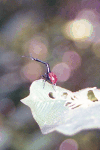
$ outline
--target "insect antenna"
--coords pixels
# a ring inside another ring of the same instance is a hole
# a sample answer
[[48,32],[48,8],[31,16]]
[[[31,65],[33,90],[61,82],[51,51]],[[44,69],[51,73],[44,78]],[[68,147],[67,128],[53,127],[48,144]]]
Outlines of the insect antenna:
[[21,57],[26,57],[32,59],[30,60],[34,60],[37,61],[46,65],[47,69],[47,73],[51,72],[50,67],[48,63],[38,59],[33,57],[31,52],[30,55],[31,56],[23,56]]
[[30,56],[25,56],[23,55],[22,57],[30,58],[32,60],[36,60],[32,55],[32,53],[30,53]]

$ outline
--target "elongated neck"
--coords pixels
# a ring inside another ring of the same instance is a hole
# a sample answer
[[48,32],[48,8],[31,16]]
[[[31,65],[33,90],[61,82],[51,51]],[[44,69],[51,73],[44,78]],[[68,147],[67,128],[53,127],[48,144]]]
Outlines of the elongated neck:
[[51,72],[50,67],[48,63],[46,63],[47,68],[47,72],[50,73]]
[[34,60],[42,63],[46,65],[47,69],[47,73],[51,72],[49,64],[36,58],[36,60],[34,57]]

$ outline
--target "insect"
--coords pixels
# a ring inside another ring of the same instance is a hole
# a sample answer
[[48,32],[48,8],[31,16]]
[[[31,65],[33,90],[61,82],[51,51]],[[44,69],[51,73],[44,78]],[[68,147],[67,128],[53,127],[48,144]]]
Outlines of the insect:
[[[52,84],[53,86],[56,85],[57,80],[57,76],[52,72],[51,72],[49,64],[36,58],[32,57],[32,54],[29,55],[31,56],[23,56],[21,57],[26,57],[32,59],[30,60],[34,60],[41,63],[45,64],[47,68],[47,73],[44,73],[46,74],[41,76],[45,79],[45,83],[48,79]],[[44,86],[43,85],[43,87],[44,87]]]

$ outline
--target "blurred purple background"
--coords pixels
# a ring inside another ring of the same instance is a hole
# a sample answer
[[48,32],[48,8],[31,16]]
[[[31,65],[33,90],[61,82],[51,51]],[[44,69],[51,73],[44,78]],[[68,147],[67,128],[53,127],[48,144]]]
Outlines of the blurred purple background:
[[63,0],[65,1],[57,0],[0,0],[0,98],[0,129],[0,149],[3,150],[56,150],[65,150],[64,147],[68,150],[72,149],[75,150],[79,149],[84,150],[90,150],[91,148],[94,150],[100,150],[100,144],[99,140],[100,132],[98,131],[85,131],[71,137],[67,137],[58,133],[54,132],[47,135],[42,135],[39,128],[37,124],[32,117],[30,109],[26,105],[21,104],[20,99],[26,97],[29,93],[29,87],[32,82],[40,78],[46,71],[45,66],[39,63],[35,62],[30,59],[20,57],[23,55],[28,56],[32,53],[33,57],[38,58],[49,63],[53,72],[57,75],[58,79],[57,85],[58,85],[72,91],[76,91],[83,88],[96,86],[96,87],[100,88],[100,8],[100,0],[69,0]]

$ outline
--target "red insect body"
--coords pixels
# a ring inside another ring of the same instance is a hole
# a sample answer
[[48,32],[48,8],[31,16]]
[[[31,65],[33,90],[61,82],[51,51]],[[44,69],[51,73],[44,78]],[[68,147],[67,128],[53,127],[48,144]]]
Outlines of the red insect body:
[[30,57],[28,56],[21,56],[24,57],[32,58],[30,59],[33,60],[37,61],[46,65],[47,69],[47,73],[44,74],[46,75],[41,76],[45,78],[45,81],[50,80],[53,85],[55,85],[57,81],[57,76],[52,72],[51,72],[49,64],[36,58],[32,57],[32,53]]
[[50,80],[52,84],[56,84],[57,80],[57,76],[52,72],[50,72],[49,75]]

